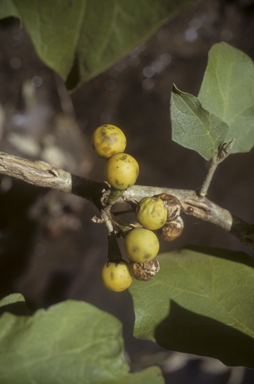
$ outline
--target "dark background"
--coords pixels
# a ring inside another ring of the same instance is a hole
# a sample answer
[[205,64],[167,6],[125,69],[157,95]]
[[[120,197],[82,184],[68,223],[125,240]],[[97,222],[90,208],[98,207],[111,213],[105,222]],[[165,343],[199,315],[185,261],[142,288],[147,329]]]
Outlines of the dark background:
[[[137,184],[189,189],[196,189],[202,184],[208,169],[208,163],[195,152],[183,148],[171,141],[169,110],[170,92],[174,82],[180,90],[197,95],[206,68],[208,51],[215,42],[225,41],[242,50],[254,60],[254,2],[250,0],[228,1],[203,0],[196,5],[187,8],[163,26],[153,37],[107,71],[86,83],[70,96],[66,93],[62,80],[39,60],[27,34],[15,19],[6,19],[0,22],[0,150],[34,160],[40,159],[76,174],[103,181],[104,161],[96,157],[90,146],[91,134],[100,124],[109,123],[119,126],[127,136],[127,152],[136,158],[141,168]],[[91,218],[98,213],[91,204],[77,197],[58,192],[34,187],[19,181],[1,176],[0,181],[0,297],[17,291],[23,294],[30,309],[45,308],[64,299],[84,300],[116,316],[122,321],[126,348],[126,358],[134,371],[153,364],[160,364],[167,383],[175,384],[202,383],[225,383],[230,384],[253,383],[254,378],[253,371],[240,368],[229,369],[216,360],[166,351],[151,342],[135,340],[132,335],[134,316],[131,297],[128,292],[114,293],[106,290],[100,280],[100,270],[107,258],[107,240],[104,226],[92,223]],[[207,197],[248,222],[253,222],[254,150],[248,153],[231,155],[217,170]],[[190,217],[184,217],[185,228],[181,237],[171,243],[161,243],[161,251],[168,251],[192,244],[240,250],[252,253],[231,235],[208,223],[204,223]]]

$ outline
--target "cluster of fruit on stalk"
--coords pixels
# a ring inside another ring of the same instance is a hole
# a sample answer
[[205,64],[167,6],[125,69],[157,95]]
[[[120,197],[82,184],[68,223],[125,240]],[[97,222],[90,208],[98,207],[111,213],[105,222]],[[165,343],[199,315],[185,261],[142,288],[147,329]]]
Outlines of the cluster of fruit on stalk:
[[[128,288],[132,282],[133,278],[144,281],[151,280],[160,269],[159,262],[156,257],[159,251],[159,241],[157,235],[152,231],[157,231],[161,238],[167,241],[171,241],[181,235],[183,228],[183,221],[180,215],[181,206],[179,200],[174,196],[165,193],[158,195],[144,198],[139,202],[132,202],[132,208],[134,207],[137,222],[136,226],[131,227],[126,231],[121,233],[124,237],[124,247],[129,259],[129,263],[121,258],[117,259],[112,258],[109,251],[108,259],[101,271],[101,278],[105,287],[111,290],[120,292]],[[98,156],[107,159],[104,172],[106,181],[110,184],[111,188],[122,192],[133,185],[136,181],[139,173],[139,166],[137,162],[131,155],[124,153],[127,141],[125,136],[121,129],[113,125],[106,124],[97,128],[93,134],[92,139],[92,146]]]

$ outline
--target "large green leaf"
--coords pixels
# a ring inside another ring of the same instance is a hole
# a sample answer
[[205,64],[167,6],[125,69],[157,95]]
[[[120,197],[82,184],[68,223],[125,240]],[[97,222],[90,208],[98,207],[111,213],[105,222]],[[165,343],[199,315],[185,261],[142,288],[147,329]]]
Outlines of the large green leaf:
[[0,20],[4,18],[11,17],[11,16],[16,17],[18,17],[18,13],[16,8],[12,1],[13,0],[0,0]]
[[172,139],[179,144],[183,146],[196,151],[207,160],[208,160],[216,154],[219,146],[224,141],[229,127],[220,119],[203,108],[199,100],[195,96],[182,92],[174,85],[173,86],[171,97],[171,104],[170,108],[172,129]]
[[133,297],[136,320],[135,319],[134,337],[152,340],[167,349],[214,357],[229,365],[243,365],[254,369],[254,260],[249,256],[242,253],[223,250],[202,249],[194,248],[186,249],[158,256],[162,270],[149,282],[143,282],[135,281],[129,289]]
[[69,88],[75,87],[80,81],[84,81],[104,70],[152,35],[166,19],[184,6],[196,0],[112,0],[45,0],[41,1],[35,0],[12,0],[18,11],[23,23],[30,35],[39,57],[50,67],[59,73],[65,81],[68,77]]
[[152,367],[136,374],[128,374],[128,365],[122,360],[123,342],[121,334],[121,323],[114,317],[86,303],[71,301],[67,301],[51,307],[47,310],[39,310],[32,316],[18,316],[5,312],[0,319],[0,384],[7,384],[65,384],[87,384],[114,384],[129,384],[136,383],[163,384],[163,380],[159,368]]
[[218,117],[228,124],[229,130],[226,138],[226,142],[235,138],[235,142],[231,153],[250,151],[254,144],[254,62],[244,53],[224,42],[219,44],[215,44],[210,50],[208,64],[200,91],[198,97],[204,108]]
[[77,48],[87,4],[87,0],[45,0],[41,1],[33,0],[12,0],[18,11],[23,23],[31,37],[31,39],[40,58],[51,68],[57,72],[66,80],[74,61],[75,56],[75,52]]

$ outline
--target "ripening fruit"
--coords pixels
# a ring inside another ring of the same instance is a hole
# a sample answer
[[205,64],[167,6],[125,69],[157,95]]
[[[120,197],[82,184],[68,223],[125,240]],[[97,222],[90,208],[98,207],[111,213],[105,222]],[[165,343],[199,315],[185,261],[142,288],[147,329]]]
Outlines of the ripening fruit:
[[124,151],[126,147],[126,138],[124,134],[121,129],[113,125],[108,124],[104,124],[96,129],[92,137],[92,146],[95,151],[100,157],[104,158],[108,158],[117,153],[120,153]]
[[144,263],[149,261],[153,259],[158,254],[159,248],[159,242],[157,236],[150,230],[142,228],[136,228],[131,230],[125,238],[124,245],[127,254],[130,259],[138,263]]
[[109,158],[106,164],[104,172],[106,180],[110,185],[116,189],[126,189],[130,187],[135,183],[139,173],[139,166],[136,160],[131,156],[127,154],[123,153],[118,153],[120,154],[116,154]]
[[144,197],[139,203],[136,210],[136,219],[144,228],[152,230],[156,230],[162,227],[166,223],[167,219],[167,211],[162,200],[158,198],[152,197]]
[[131,284],[133,279],[130,273],[127,262],[126,262],[122,260],[122,261],[118,263],[112,262],[107,262],[103,267],[101,271],[101,278],[104,285],[108,289],[113,291],[120,292],[128,288]]

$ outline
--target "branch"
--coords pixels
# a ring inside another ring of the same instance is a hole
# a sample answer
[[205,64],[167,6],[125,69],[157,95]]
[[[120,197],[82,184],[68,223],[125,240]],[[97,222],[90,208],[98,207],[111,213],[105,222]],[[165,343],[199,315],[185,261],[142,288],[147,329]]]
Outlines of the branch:
[[[59,168],[54,167],[42,161],[33,162],[19,157],[0,152],[0,173],[20,179],[35,186],[57,189],[64,192],[71,193],[84,198],[92,202],[100,210],[104,207],[109,196],[110,188],[106,182],[99,182],[74,175]],[[141,200],[143,197],[156,195],[164,192],[176,196],[181,203],[182,209],[184,213],[214,224],[231,233],[250,249],[254,250],[254,226],[234,216],[228,211],[215,204],[205,197],[199,196],[196,191],[190,190],[182,190],[176,189],[134,185],[124,192],[124,196],[131,200]]]
[[207,195],[208,189],[209,187],[215,172],[219,163],[218,164],[217,159],[215,155],[211,160],[210,167],[207,176],[200,189],[198,192],[198,195],[202,197],[204,197]]
[[230,212],[222,208],[215,204],[205,197],[199,197],[195,191],[191,190],[183,190],[167,188],[150,187],[134,185],[124,193],[124,196],[132,200],[133,199],[140,200],[144,197],[151,196],[163,193],[167,193],[177,197],[181,204],[183,212],[186,214],[191,215],[202,220],[210,222],[220,227],[229,232],[231,230],[233,218]]
[[182,209],[185,214],[191,215],[199,219],[210,222],[220,227],[233,235],[245,245],[253,251],[254,251],[254,226],[233,215],[227,210],[217,205],[205,197],[200,197],[195,190],[183,190],[167,188],[150,187],[134,185],[123,194],[129,199],[141,200],[143,197],[156,195],[164,192],[177,197],[181,203]]
[[204,182],[200,189],[196,192],[200,197],[204,197],[206,196],[211,182],[218,165],[227,158],[231,151],[233,147],[235,140],[236,139],[232,139],[229,143],[223,143],[219,146],[218,151],[218,153],[214,156],[212,158],[210,163],[210,167],[208,173]]
[[94,203],[99,210],[103,208],[103,200],[105,192],[111,190],[108,184],[104,182],[99,182],[74,175],[59,168],[54,167],[42,161],[37,161],[35,162],[1,152],[0,153],[0,173],[16,178],[20,179],[35,186],[56,189],[64,192],[71,193],[84,198]]

